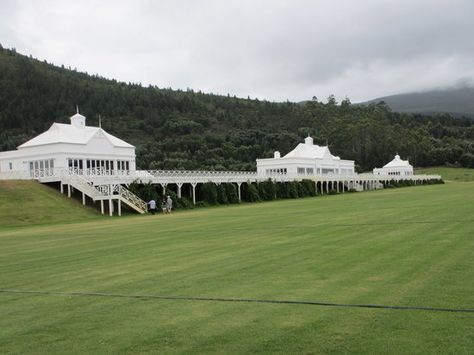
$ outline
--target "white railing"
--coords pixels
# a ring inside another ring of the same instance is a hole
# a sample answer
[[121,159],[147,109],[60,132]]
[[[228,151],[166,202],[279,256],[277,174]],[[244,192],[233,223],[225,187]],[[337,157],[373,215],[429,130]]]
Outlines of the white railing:
[[256,177],[257,172],[253,171],[201,171],[197,170],[193,171],[194,170],[147,170],[146,172],[156,177],[183,177],[183,176],[187,177],[191,176],[196,177],[226,177],[230,176],[235,177],[237,176],[242,177]]
[[385,174],[383,175],[368,173],[357,174],[357,178],[368,180],[366,179],[375,180],[393,180],[397,181],[402,180],[413,180],[417,181],[428,180],[439,180],[442,178],[441,175],[428,175],[424,174],[416,175],[391,175]]
[[71,185],[75,188],[84,193],[94,200],[106,198],[109,194],[102,191],[95,186],[94,186],[87,180],[83,177],[79,175],[73,174],[69,174],[71,175],[66,175],[60,180],[65,184]]
[[287,181],[307,179],[318,181],[343,181],[347,180],[354,181],[359,180],[378,181],[387,180],[391,181],[408,180],[413,180],[417,181],[424,180],[441,179],[440,175],[375,175],[370,173],[356,174],[329,174],[293,175],[281,173],[272,173],[259,175],[254,171],[210,171],[164,170],[147,170],[125,171],[94,169],[73,169],[55,168],[53,169],[38,169],[30,171],[20,171],[4,172],[0,173],[0,179],[8,180],[19,179],[35,179],[41,182],[55,181],[59,181],[72,175],[86,178],[88,182],[94,185],[123,184],[129,184],[135,181],[142,183],[147,183],[149,182],[163,185],[175,183],[204,183],[208,182],[221,183],[227,183],[232,182],[236,183],[264,181],[270,178],[277,181]]
[[141,213],[146,213],[147,211],[147,203],[131,192],[127,189],[122,186],[119,186],[119,194],[122,200],[130,206],[136,210]]
[[147,204],[137,196],[124,187],[119,184],[93,185],[93,182],[88,180],[86,175],[77,175],[78,171],[68,170],[60,172],[62,173],[61,179],[62,183],[68,184],[84,193],[94,200],[101,199],[119,199],[137,211],[142,214],[147,212]]
[[0,172],[0,180],[31,180],[33,179],[29,172],[17,171],[9,171],[7,172]]

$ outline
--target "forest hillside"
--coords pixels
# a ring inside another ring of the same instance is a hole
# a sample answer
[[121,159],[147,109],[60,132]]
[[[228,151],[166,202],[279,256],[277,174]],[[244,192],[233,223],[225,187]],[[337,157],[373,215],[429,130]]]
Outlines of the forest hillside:
[[138,84],[118,82],[37,60],[0,46],[0,150],[11,150],[28,139],[44,131],[54,122],[67,122],[78,104],[89,125],[98,125],[98,114],[102,116],[102,127],[111,133],[137,146],[137,166],[143,169],[214,169],[255,170],[255,158],[273,157],[273,151],[278,150],[284,155],[310,134],[315,138],[315,143],[329,146],[332,153],[346,159],[354,159],[360,172],[384,165],[397,152],[416,166],[455,165],[474,167],[474,120],[465,117],[455,118],[447,114],[428,116],[393,112],[386,104],[354,105],[347,99],[339,103],[331,96],[323,103],[315,99],[303,104],[263,101],[197,92],[175,90],[153,86],[144,87]]

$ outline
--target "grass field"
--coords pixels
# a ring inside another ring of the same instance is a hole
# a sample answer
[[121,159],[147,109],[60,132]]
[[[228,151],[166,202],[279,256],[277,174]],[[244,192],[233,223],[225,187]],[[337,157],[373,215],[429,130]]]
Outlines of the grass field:
[[441,167],[434,167],[430,168],[417,168],[415,172],[417,174],[440,174],[445,181],[458,181],[463,182],[474,181],[474,169],[463,168]]
[[12,181],[0,180],[0,229],[32,225],[59,223],[66,223],[91,220],[100,218],[100,214],[94,209],[90,207],[84,208],[80,203],[73,199],[68,198],[52,188],[33,181]]
[[[159,216],[136,216],[93,219],[83,223],[61,223],[0,230],[0,289],[63,292],[100,292],[112,294],[244,298],[282,300],[307,300],[353,304],[367,303],[385,305],[474,308],[474,182],[455,182],[442,185],[432,185],[229,207],[203,209]],[[42,295],[0,292],[0,352],[5,353],[228,353],[443,353],[469,354],[474,348],[474,313],[332,307],[302,305],[146,299],[71,295]]]

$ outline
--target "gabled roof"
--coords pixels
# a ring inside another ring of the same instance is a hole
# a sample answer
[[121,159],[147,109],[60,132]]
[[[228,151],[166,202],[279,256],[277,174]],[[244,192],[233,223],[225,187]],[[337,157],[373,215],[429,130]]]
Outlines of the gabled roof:
[[338,157],[336,157],[331,154],[327,146],[321,146],[313,144],[313,140],[310,136],[305,139],[305,143],[301,143],[297,145],[297,147],[283,157],[286,158],[302,158],[321,159],[325,156],[328,155],[334,159],[341,159]]
[[325,154],[329,151],[327,147],[324,146],[312,145],[311,146],[304,143],[299,143],[297,147],[283,157],[286,158],[297,158],[323,158]]
[[19,146],[18,149],[57,143],[86,144],[97,134],[101,134],[107,138],[113,146],[118,147],[133,148],[134,146],[108,133],[103,129],[98,127],[86,126],[80,127],[70,124],[53,123],[51,127],[45,132],[35,137]]
[[402,160],[398,154],[397,154],[393,160],[385,165],[384,166],[383,168],[407,167],[411,167],[408,160]]

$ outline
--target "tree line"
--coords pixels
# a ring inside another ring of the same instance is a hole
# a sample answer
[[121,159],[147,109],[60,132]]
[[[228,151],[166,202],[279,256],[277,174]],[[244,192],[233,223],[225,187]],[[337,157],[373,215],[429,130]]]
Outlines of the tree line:
[[272,157],[275,149],[285,154],[291,150],[309,134],[313,136],[316,144],[327,145],[333,154],[345,159],[355,160],[359,172],[382,166],[393,158],[397,152],[416,166],[455,165],[474,167],[474,121],[469,118],[455,118],[449,115],[430,116],[392,112],[386,104],[356,105],[348,99],[338,103],[332,95],[324,102],[314,99],[304,103],[282,102],[238,98],[234,96],[208,94],[191,90],[176,90],[116,81],[39,61],[0,46],[0,150],[10,150],[47,129],[54,122],[67,122],[78,104],[89,125],[98,125],[98,114],[102,116],[102,128],[135,145],[137,149],[137,166],[142,169],[198,169],[221,170],[254,170],[256,158]]

